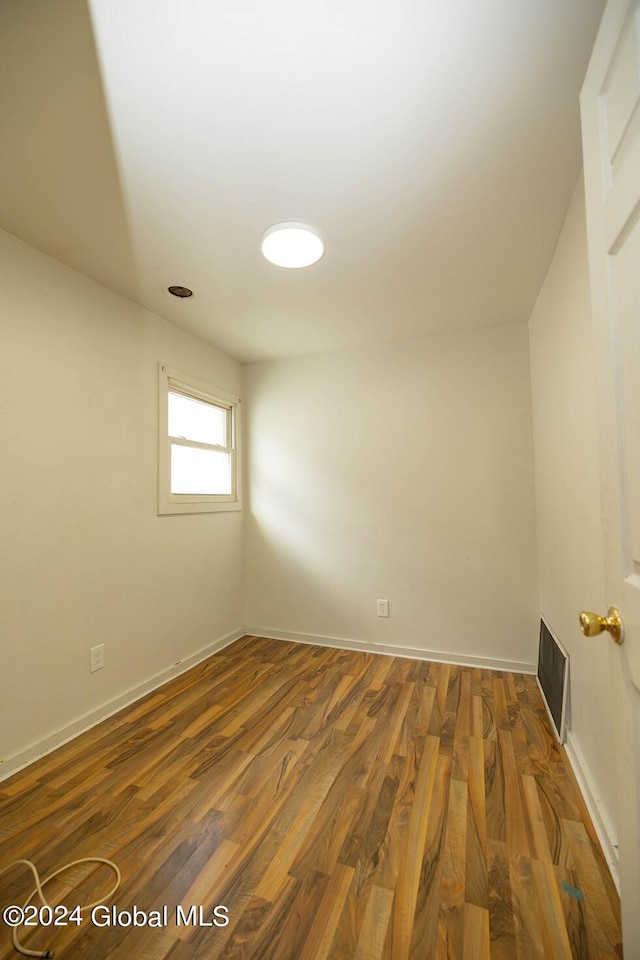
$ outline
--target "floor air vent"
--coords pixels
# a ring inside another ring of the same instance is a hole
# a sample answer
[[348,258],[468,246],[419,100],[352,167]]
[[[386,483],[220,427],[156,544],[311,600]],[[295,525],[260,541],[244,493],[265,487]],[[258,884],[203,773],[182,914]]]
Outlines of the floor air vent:
[[540,636],[537,674],[539,686],[546,704],[549,715],[559,741],[564,744],[565,736],[565,718],[567,701],[569,662],[568,655],[557,639],[551,632],[542,618],[540,624]]

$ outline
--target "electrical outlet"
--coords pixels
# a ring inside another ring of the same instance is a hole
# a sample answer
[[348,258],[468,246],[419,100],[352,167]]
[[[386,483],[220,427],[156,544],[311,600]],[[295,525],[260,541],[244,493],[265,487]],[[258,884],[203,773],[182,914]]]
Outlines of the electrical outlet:
[[102,643],[90,648],[90,672],[92,673],[103,668],[104,666],[104,644]]
[[377,617],[389,617],[389,601],[385,599],[377,599]]

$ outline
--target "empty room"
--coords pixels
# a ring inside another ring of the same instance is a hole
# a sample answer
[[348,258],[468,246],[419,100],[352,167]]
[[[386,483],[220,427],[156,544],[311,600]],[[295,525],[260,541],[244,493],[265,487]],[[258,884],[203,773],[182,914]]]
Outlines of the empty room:
[[640,959],[640,326],[640,3],[636,0],[340,0],[0,0],[0,264],[5,298],[0,317],[0,960],[22,955],[97,960],[583,960]]

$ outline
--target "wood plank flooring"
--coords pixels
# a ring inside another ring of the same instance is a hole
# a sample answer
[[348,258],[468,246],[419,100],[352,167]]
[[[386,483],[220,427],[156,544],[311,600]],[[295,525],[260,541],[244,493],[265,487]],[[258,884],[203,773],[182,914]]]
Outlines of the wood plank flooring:
[[[566,960],[611,960],[622,956],[618,898],[563,750],[554,742],[534,677],[246,637],[0,785],[0,867],[17,858],[34,859],[42,876],[79,857],[100,856],[117,861],[124,881],[114,900],[119,911],[168,909],[168,924],[158,927],[80,925],[23,931],[23,943],[34,949],[50,948],[67,960],[216,960]],[[52,903],[84,903],[97,899],[112,881],[105,867],[78,867],[47,888]],[[26,869],[0,877],[0,906],[23,903],[33,884]],[[203,919],[211,924],[214,905],[228,908],[225,927],[176,923],[176,906],[203,906]],[[0,923],[0,960],[13,956],[8,928]]]

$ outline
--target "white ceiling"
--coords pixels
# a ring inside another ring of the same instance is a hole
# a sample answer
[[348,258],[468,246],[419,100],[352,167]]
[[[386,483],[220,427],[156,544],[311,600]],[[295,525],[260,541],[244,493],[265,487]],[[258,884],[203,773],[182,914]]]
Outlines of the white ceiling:
[[[0,0],[0,225],[45,252],[244,361],[324,351],[362,343],[418,336],[429,332],[527,320],[549,263],[580,168],[578,94],[604,2],[598,0],[124,0]],[[294,272],[271,266],[260,256],[259,239],[265,228],[280,220],[308,220],[326,236],[327,252],[318,265]],[[185,284],[196,291],[191,301],[176,301],[165,292],[168,284]]]

